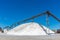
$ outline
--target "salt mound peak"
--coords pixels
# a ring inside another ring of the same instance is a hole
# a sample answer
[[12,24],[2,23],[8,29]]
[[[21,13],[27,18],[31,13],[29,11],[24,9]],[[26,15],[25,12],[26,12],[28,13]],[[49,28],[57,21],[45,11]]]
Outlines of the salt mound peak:
[[50,30],[50,33],[55,33],[49,29],[48,28],[44,26],[34,22],[29,22],[31,23],[27,23],[19,25],[16,27],[8,31],[7,34],[14,35],[47,35],[46,31],[43,30],[46,29]]

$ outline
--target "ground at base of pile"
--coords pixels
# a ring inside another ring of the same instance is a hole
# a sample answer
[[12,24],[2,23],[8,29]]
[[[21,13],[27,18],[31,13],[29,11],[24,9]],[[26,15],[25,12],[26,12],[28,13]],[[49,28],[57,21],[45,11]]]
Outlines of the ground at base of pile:
[[33,36],[22,36],[10,35],[0,35],[0,40],[60,40],[60,34],[56,35],[45,35]]

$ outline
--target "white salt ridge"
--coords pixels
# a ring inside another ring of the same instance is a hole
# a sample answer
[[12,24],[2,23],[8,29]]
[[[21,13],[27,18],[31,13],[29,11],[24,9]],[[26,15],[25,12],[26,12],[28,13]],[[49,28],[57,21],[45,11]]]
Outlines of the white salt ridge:
[[54,32],[42,25],[44,27],[42,28],[38,23],[32,22],[28,23],[22,24],[14,28],[7,32],[7,34],[12,35],[47,35],[47,33],[42,29],[44,28],[50,30],[50,33],[54,33]]

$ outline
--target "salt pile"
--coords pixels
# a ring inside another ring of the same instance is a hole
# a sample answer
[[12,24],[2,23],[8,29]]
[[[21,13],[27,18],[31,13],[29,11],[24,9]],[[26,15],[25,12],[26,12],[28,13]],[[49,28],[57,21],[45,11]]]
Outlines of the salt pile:
[[[42,25],[42,27],[40,24],[33,22],[29,22],[31,23],[27,23],[19,25],[16,27],[8,31],[7,34],[12,35],[47,35],[48,32],[49,33],[55,33],[53,31]],[[47,31],[47,34],[46,31],[43,30],[46,29],[44,30],[49,30],[49,32]]]

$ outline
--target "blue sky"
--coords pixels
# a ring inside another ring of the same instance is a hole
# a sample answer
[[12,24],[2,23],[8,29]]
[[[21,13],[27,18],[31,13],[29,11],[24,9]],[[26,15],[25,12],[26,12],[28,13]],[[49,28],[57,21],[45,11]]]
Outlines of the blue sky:
[[[0,0],[0,26],[2,27],[6,27],[4,26],[10,25],[14,23],[24,19],[29,18],[34,15],[36,15],[43,12],[48,10],[53,14],[59,18],[60,18],[60,0]],[[60,28],[60,27],[53,27],[58,24],[60,23],[53,18],[51,16],[49,20],[50,22],[50,27],[48,28],[52,29],[56,29]],[[46,24],[45,19],[44,17],[46,17],[44,16],[42,17],[40,17],[35,20],[35,21],[44,25],[46,25],[45,22]],[[42,20],[42,18],[43,18],[43,19]]]

